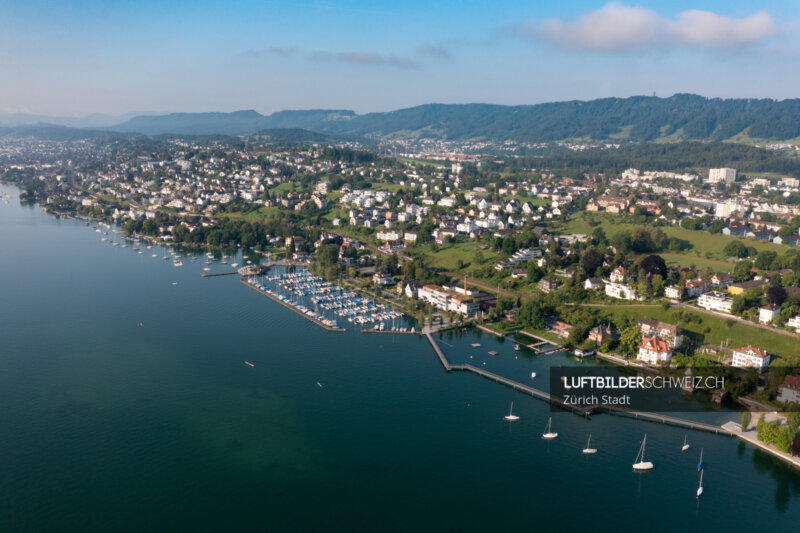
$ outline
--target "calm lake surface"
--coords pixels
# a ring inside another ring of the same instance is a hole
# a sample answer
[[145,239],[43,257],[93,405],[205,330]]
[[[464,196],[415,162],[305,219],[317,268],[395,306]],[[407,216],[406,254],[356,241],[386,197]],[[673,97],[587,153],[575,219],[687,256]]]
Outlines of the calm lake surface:
[[[691,450],[681,453],[685,430],[599,414],[588,421],[471,374],[445,373],[427,341],[416,336],[366,335],[345,321],[348,333],[329,333],[240,283],[237,276],[202,279],[203,258],[194,263],[184,253],[182,269],[163,259],[164,250],[111,246],[82,222],[56,219],[38,207],[20,207],[16,188],[0,185],[11,197],[0,209],[0,531],[495,531],[499,530],[688,531],[798,531],[800,522],[800,475],[779,461],[732,438],[688,431]],[[521,380],[536,370],[544,381],[548,365],[575,364],[562,355],[537,357],[513,350],[513,343],[471,332],[441,336],[443,351],[457,363],[472,355],[491,369]],[[644,433],[655,470],[639,475],[630,469]],[[703,498],[697,502],[697,458],[702,447],[706,465]],[[560,438],[544,442],[540,437],[550,415]],[[580,453],[590,432],[598,454],[589,458]],[[520,420],[511,424],[502,420],[512,400]],[[214,271],[231,268],[215,263]]]

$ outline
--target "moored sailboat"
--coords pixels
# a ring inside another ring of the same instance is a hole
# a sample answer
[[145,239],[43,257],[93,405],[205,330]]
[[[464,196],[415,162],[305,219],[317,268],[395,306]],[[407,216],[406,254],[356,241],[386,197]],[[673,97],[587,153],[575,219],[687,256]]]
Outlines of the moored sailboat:
[[652,462],[648,461],[645,461],[645,456],[646,434],[645,434],[638,452],[634,463],[632,466],[635,471],[645,471],[653,469],[654,466]]
[[558,435],[558,433],[552,431],[552,417],[550,417],[548,421],[548,423],[543,434],[542,433],[542,438],[548,440],[555,439]]
[[504,416],[504,420],[510,421],[514,421],[519,419],[519,416],[513,414],[513,402],[511,402],[510,410],[508,415]]
[[583,455],[584,454],[590,455],[598,453],[596,448],[591,448],[590,445],[591,438],[591,434],[590,434],[587,441],[586,446],[582,451]]

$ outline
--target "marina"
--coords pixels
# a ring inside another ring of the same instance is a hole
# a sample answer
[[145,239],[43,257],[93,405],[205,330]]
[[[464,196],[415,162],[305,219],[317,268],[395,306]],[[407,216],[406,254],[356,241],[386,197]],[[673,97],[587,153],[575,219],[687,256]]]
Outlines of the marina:
[[258,289],[319,323],[331,328],[338,329],[338,320],[344,320],[359,326],[370,326],[369,332],[382,332],[413,333],[411,329],[402,325],[403,314],[386,305],[360,295],[326,280],[301,267],[300,270],[273,272],[271,268],[269,274],[261,277],[251,276],[247,278],[246,283]]

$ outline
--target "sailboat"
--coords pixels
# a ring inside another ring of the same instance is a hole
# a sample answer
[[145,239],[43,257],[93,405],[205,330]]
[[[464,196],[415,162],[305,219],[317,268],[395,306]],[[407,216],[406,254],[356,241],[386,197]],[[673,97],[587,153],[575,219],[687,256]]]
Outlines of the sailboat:
[[703,450],[701,447],[701,452],[700,457],[697,468],[698,468],[698,471],[702,471],[704,469],[703,456]]
[[511,406],[508,415],[504,416],[504,419],[510,421],[514,421],[519,419],[519,416],[513,414],[513,402],[511,402]]
[[515,344],[515,351],[519,351],[520,349],[520,348],[519,344]]
[[550,417],[548,421],[548,423],[543,434],[542,433],[542,438],[547,440],[554,439],[558,436],[558,433],[552,431],[551,424],[552,426],[552,417]]
[[597,453],[597,449],[593,448],[590,447],[591,435],[592,434],[590,434],[585,448],[582,451],[583,454],[592,455],[590,454],[595,454]]
[[702,485],[704,469],[699,472],[701,473],[700,477],[699,486],[696,493],[696,497],[698,498],[702,495],[704,490]]
[[681,450],[683,452],[687,451],[690,447],[690,446],[687,441],[687,436],[685,435],[684,443],[683,444]]
[[531,375],[531,379],[535,379],[536,377],[536,372],[532,372]]
[[638,453],[635,460],[636,461],[633,465],[633,469],[639,471],[645,471],[653,469],[654,466],[652,462],[644,460],[644,456],[646,440],[646,434],[645,434]]

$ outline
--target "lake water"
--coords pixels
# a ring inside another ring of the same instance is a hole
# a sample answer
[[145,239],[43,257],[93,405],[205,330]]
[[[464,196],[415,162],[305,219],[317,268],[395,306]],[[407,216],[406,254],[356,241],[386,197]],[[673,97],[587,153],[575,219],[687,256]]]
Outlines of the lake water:
[[[691,531],[793,531],[800,522],[800,475],[776,459],[731,438],[689,431],[690,451],[681,453],[685,430],[600,414],[588,420],[565,412],[551,412],[548,405],[472,374],[445,372],[424,337],[363,334],[348,324],[346,333],[327,332],[240,283],[236,276],[201,279],[203,258],[178,268],[160,258],[164,251],[113,247],[81,222],[57,219],[38,208],[19,206],[16,188],[0,186],[11,198],[0,212],[0,531],[494,531],[498,530]],[[443,335],[441,347],[455,361],[480,354],[487,367],[522,379],[535,369],[544,381],[548,364],[565,364],[566,356],[516,357],[512,343],[469,332]],[[644,433],[655,469],[645,474],[632,473],[631,466]],[[699,448],[705,448],[704,496],[695,500]],[[550,415],[560,438],[544,442],[540,437]],[[587,458],[580,453],[590,432],[598,454]],[[512,400],[520,420],[511,424],[501,420]]]

